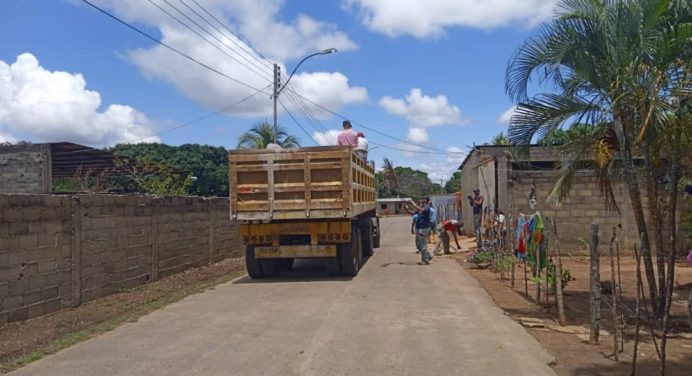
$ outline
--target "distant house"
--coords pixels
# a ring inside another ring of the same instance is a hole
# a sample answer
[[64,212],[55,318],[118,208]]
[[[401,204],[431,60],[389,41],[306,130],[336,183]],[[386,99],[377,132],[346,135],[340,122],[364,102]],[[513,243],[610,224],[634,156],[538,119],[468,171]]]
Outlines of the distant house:
[[[544,218],[556,219],[562,245],[566,249],[577,250],[583,247],[582,239],[588,238],[590,223],[599,222],[602,240],[610,237],[614,227],[618,229],[618,238],[628,250],[638,241],[637,232],[627,190],[623,182],[616,182],[613,187],[620,213],[606,210],[597,181],[596,171],[586,163],[575,175],[569,197],[559,207],[547,202],[548,195],[558,179],[560,171],[557,164],[564,158],[558,147],[548,146],[530,146],[527,153],[517,153],[512,146],[476,146],[467,156],[459,168],[461,172],[461,190],[467,195],[477,188],[485,198],[485,209],[492,213],[496,208],[503,211],[512,220],[516,218],[516,213],[527,213],[540,212]],[[468,224],[473,224],[473,215],[465,195],[462,199],[462,220]],[[532,191],[535,197],[535,205],[533,210],[529,202]],[[465,226],[464,232],[472,236],[473,226]],[[689,206],[689,202],[680,204]]]
[[414,201],[410,198],[378,198],[377,201],[377,215],[384,216],[402,214],[409,214],[406,210],[406,205]]
[[0,145],[0,193],[52,193],[53,178],[74,177],[80,171],[88,171],[93,174],[108,172],[109,173],[118,174],[120,169],[116,166],[114,155],[108,152],[82,145],[66,142],[7,145]]

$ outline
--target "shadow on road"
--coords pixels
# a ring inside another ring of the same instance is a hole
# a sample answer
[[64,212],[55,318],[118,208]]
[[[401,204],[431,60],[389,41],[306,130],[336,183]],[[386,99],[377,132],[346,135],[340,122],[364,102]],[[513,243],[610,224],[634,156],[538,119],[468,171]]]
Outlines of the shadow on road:
[[[332,281],[337,282],[350,281],[354,277],[342,276],[329,276],[326,271],[325,260],[315,259],[297,259],[290,271],[282,272],[280,276],[275,278],[251,279],[248,275],[233,282],[233,284],[246,284],[294,282],[325,281]],[[363,264],[364,266],[367,261],[366,259]]]

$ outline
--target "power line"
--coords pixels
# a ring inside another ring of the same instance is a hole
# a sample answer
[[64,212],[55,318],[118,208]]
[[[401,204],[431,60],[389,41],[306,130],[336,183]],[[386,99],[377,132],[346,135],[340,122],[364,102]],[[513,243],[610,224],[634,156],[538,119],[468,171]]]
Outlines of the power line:
[[[121,19],[87,0],[80,0],[83,2],[102,13],[138,33],[160,45],[177,54],[209,70],[217,74],[241,85],[254,90],[266,90],[264,89],[258,89],[249,84],[234,78],[196,59],[191,56],[180,51],[160,40]],[[265,92],[266,94],[270,94],[269,92]]]
[[[152,137],[161,135],[161,134],[180,129],[194,124],[200,122],[217,115],[225,112],[249,100],[258,94],[262,92],[272,85],[268,85],[268,86],[262,89],[258,90],[251,94],[231,104],[216,111],[211,112],[197,118],[191,120],[152,134],[148,136],[129,142],[134,144]],[[59,153],[53,155],[59,155],[83,152],[90,149],[86,149],[84,150],[78,150]]]
[[[225,34],[224,32],[214,25],[206,18],[182,0],[177,0],[189,10],[224,37],[240,48],[240,52],[218,38],[212,33],[195,22],[197,26],[222,44],[231,51],[235,53],[251,65],[261,70],[264,69],[273,69],[272,64],[267,61],[263,61],[257,58],[253,53],[257,53],[250,49],[249,51],[236,42],[235,39],[242,40],[231,31],[232,38]],[[247,57],[248,55],[261,64],[265,64],[268,66],[259,66]],[[205,8],[198,4],[197,5],[208,14],[210,13]],[[167,3],[172,6],[167,0],[163,0]],[[266,75],[271,76],[271,72]],[[270,81],[272,80],[266,79]]]
[[[175,48],[121,19],[102,8],[94,4],[88,0],[81,0],[83,2],[114,20],[171,51],[211,71],[236,83],[254,90],[258,90],[271,94],[264,89],[258,89],[250,85],[216,69]],[[352,123],[387,138],[418,147],[424,147],[437,151],[419,151],[406,149],[374,142],[371,143],[379,146],[395,150],[412,153],[425,154],[462,154],[464,153],[450,152],[436,148],[411,142],[410,141],[395,137],[388,134],[369,127],[359,122],[352,120]],[[341,118],[345,120],[349,118],[314,101],[302,95],[294,90],[294,94],[303,99],[315,105],[325,111],[333,115]],[[199,6],[198,2],[192,0]],[[214,17],[218,23],[220,21]]]
[[[146,0],[151,4],[190,31],[219,51],[231,59],[239,63],[250,71],[254,73],[261,78],[271,82],[269,78],[270,74],[263,74],[255,70],[255,66],[251,67],[244,63],[215,44],[182,20],[174,15],[157,3],[152,0]],[[198,23],[167,0],[162,0],[177,12],[191,22],[200,29],[207,34],[218,41],[223,45],[229,47],[224,42],[207,30]]]
[[[272,64],[268,61],[270,60],[264,56],[259,52],[253,49],[236,34],[228,27],[211,13],[207,10],[195,0],[191,0],[194,3],[222,27],[226,30],[233,36],[244,44],[247,47],[243,47],[243,45],[236,43],[232,38],[231,40],[232,42],[242,49],[243,49],[259,62],[267,64],[269,68],[272,68]],[[254,56],[252,53],[256,54],[265,60],[261,60]]]
[[316,144],[318,144],[317,143],[311,135],[307,131],[297,120],[293,115],[286,107],[281,100],[278,100],[279,103],[286,112],[293,120],[304,133]]

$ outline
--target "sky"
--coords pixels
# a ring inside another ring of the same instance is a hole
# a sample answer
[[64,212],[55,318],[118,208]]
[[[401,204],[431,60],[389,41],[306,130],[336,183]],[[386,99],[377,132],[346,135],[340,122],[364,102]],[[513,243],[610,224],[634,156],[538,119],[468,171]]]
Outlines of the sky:
[[187,56],[183,57],[79,0],[4,0],[0,32],[0,142],[46,142],[69,141],[103,148],[117,143],[160,142],[173,145],[196,143],[235,148],[240,134],[255,124],[274,119],[271,95],[272,65],[280,65],[284,85],[289,72],[306,56],[333,47],[339,52],[311,57],[303,63],[279,97],[279,125],[300,138],[302,146],[331,145],[344,117],[352,121],[355,131],[363,131],[370,144],[370,158],[380,165],[385,156],[396,164],[426,171],[434,182],[445,181],[456,170],[471,145],[487,142],[500,132],[505,132],[514,107],[503,90],[506,66],[516,48],[538,31],[539,25],[555,16],[556,0],[89,0],[95,5]]

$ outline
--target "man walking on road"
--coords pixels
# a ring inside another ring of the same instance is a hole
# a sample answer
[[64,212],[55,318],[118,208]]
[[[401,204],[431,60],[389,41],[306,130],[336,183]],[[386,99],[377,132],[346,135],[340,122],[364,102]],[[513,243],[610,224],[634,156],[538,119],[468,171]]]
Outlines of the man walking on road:
[[426,194],[421,201],[421,206],[417,207],[418,217],[415,224],[416,238],[416,245],[421,254],[421,263],[428,264],[432,258],[428,250],[428,235],[430,231],[431,223],[430,217],[431,209],[429,202],[429,198]]
[[473,190],[475,196],[468,196],[471,205],[473,210],[474,226],[474,232],[476,239],[477,249],[481,249],[481,224],[483,205],[484,198],[480,194],[480,190],[477,188]]

